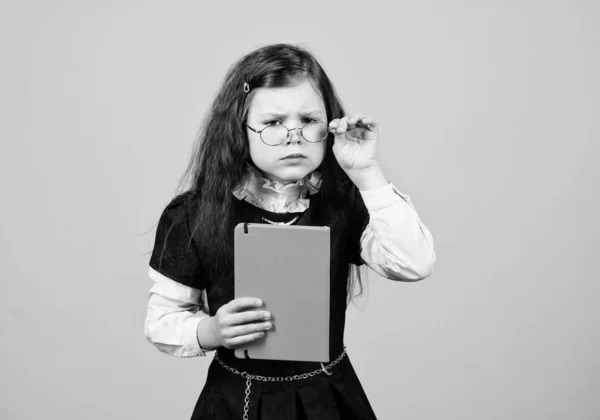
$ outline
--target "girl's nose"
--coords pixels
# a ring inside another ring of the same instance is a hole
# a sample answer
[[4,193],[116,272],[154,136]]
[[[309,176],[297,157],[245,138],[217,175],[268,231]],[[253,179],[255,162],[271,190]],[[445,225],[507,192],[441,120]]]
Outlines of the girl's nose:
[[288,138],[286,143],[296,142],[300,142],[301,140],[301,133],[302,127],[298,127],[300,128],[291,129],[289,132]]

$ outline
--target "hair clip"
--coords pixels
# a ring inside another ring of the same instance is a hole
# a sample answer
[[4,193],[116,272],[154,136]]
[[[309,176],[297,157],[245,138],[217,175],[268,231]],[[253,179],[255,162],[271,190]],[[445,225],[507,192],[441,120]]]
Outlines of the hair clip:
[[244,92],[248,93],[250,91],[250,87],[248,83],[246,82],[244,82]]

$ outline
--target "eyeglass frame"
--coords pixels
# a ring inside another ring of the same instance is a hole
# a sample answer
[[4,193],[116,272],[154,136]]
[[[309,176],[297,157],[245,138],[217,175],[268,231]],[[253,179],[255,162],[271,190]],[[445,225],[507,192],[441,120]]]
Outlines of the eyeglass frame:
[[[282,124],[278,126],[287,129],[287,134],[285,138],[280,143],[273,145],[266,143],[262,137],[262,132],[268,128],[275,127],[270,125],[258,131],[251,127],[244,121],[244,125],[251,130],[259,135],[260,138],[263,143],[269,146],[277,146],[282,144],[290,137],[290,132],[294,130],[298,130],[298,127],[289,129]],[[310,142],[303,136],[302,132],[304,128],[308,125],[313,124],[323,124],[327,127],[329,132],[329,126],[325,123],[321,121],[316,121],[318,122],[307,123],[303,125],[300,129],[300,135],[303,139],[309,143],[313,144],[317,144],[323,141],[327,138],[328,133],[324,138],[317,142]]]

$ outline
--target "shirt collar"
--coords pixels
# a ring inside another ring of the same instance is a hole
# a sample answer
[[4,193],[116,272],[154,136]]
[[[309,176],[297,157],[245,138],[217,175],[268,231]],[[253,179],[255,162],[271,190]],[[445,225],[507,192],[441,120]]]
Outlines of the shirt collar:
[[314,171],[296,182],[285,185],[277,181],[272,181],[268,179],[255,167],[248,163],[246,166],[246,171],[242,180],[234,189],[233,193],[238,199],[245,200],[258,207],[275,213],[302,212],[308,209],[310,201],[308,196],[317,193],[320,189],[322,180],[320,172]]

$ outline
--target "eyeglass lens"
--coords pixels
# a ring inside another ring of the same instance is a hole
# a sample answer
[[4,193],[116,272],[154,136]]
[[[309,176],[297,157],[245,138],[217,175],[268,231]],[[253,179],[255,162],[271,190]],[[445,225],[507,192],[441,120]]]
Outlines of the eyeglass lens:
[[[310,123],[305,125],[302,129],[302,136],[306,141],[314,143],[320,142],[326,138],[328,133],[328,126],[324,123],[318,122],[320,123]],[[261,133],[262,140],[269,145],[278,145],[285,141],[288,135],[288,130],[285,126],[278,125],[266,127]]]

